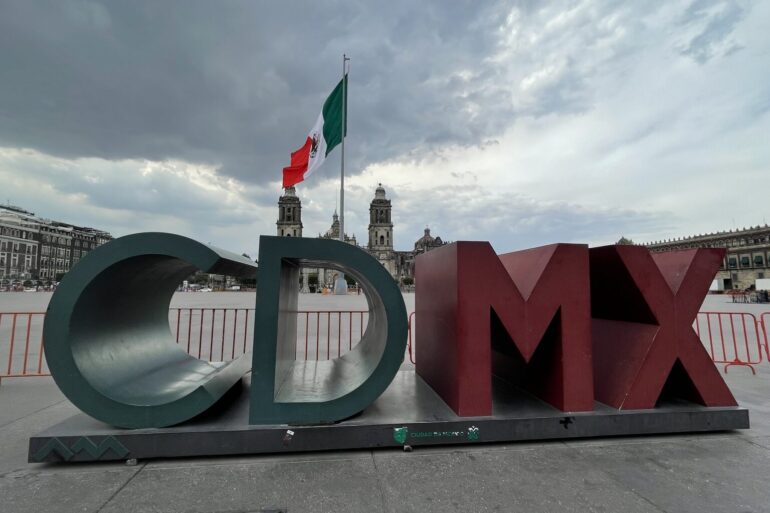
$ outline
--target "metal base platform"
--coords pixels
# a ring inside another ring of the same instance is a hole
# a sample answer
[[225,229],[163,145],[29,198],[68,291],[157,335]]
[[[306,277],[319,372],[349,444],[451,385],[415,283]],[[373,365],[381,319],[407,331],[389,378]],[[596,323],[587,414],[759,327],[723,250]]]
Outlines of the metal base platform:
[[386,392],[361,414],[336,424],[307,426],[275,425],[249,426],[248,421],[248,383],[224,398],[219,408],[193,420],[171,428],[134,430],[113,428],[82,414],[76,415],[32,437],[29,446],[29,462],[71,462],[234,455],[412,446],[480,443],[718,431],[749,428],[749,411],[739,407],[704,407],[681,401],[667,402],[652,410],[619,411],[597,402],[593,412],[565,414],[525,392],[502,381],[495,382],[494,415],[487,417],[459,418],[413,371],[400,371]]

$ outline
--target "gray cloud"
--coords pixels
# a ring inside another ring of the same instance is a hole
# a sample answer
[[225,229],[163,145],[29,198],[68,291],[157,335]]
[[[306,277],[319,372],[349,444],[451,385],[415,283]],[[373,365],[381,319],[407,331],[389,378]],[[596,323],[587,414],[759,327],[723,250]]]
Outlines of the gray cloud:
[[[655,237],[679,229],[704,209],[697,197],[718,197],[703,178],[730,174],[749,177],[768,169],[765,146],[769,91],[761,69],[767,67],[764,29],[767,7],[730,1],[612,2],[608,0],[568,2],[343,2],[129,2],[8,0],[0,5],[0,150],[3,193],[44,215],[66,214],[71,222],[92,223],[121,234],[162,225],[238,250],[247,225],[255,233],[272,233],[278,191],[268,188],[307,133],[327,94],[339,79],[341,53],[352,53],[348,154],[350,231],[364,239],[367,205],[376,181],[389,182],[388,164],[400,164],[393,194],[399,247],[409,247],[427,222],[445,239],[490,238],[501,250],[562,240],[610,242],[622,235]],[[332,210],[338,151],[323,171],[301,186],[308,233],[325,230]],[[462,187],[434,181],[464,149],[472,153],[481,147],[496,156],[446,173]],[[42,187],[39,202],[25,188]],[[18,157],[19,147],[41,152]],[[505,181],[507,173],[527,178]],[[736,147],[752,157],[740,160]]]
[[659,233],[670,228],[673,223],[669,212],[654,212],[612,207],[592,207],[564,201],[543,202],[527,195],[490,190],[484,187],[467,183],[459,185],[444,185],[427,198],[405,187],[393,194],[394,217],[400,232],[393,235],[403,249],[408,249],[413,241],[409,240],[411,234],[421,234],[424,223],[430,224],[433,235],[460,240],[484,240],[495,241],[495,249],[502,252],[557,242],[590,243],[594,245],[611,244],[617,241],[623,233]]
[[[351,4],[347,2],[304,3],[208,2],[30,2],[19,0],[4,3],[0,20],[0,146],[35,148],[46,153],[69,157],[176,159],[220,165],[220,172],[254,184],[277,179],[291,151],[301,144],[324,99],[338,79],[341,52],[353,53],[350,99],[350,171],[355,174],[370,163],[451,145],[476,145],[494,137],[521,116],[586,111],[597,101],[593,92],[596,73],[638,50],[648,29],[637,21],[656,4],[577,3],[567,7],[527,2],[509,4],[494,2],[397,2]],[[680,23],[705,25],[683,44],[682,52],[700,61],[713,57],[745,13],[737,4],[698,1],[682,12]]]
[[[472,144],[501,129],[510,120],[501,118],[510,109],[490,80],[458,83],[456,69],[477,69],[482,57],[494,48],[495,5],[479,6],[475,2],[453,3],[451,10],[439,3],[416,6],[410,2],[351,6],[347,2],[262,4],[253,2],[118,3],[18,1],[4,4],[0,25],[0,143],[5,146],[30,147],[51,154],[70,157],[177,159],[221,165],[221,173],[257,183],[277,179],[290,154],[303,140],[324,99],[338,79],[342,51],[353,52],[350,120],[351,170],[361,169],[366,163],[392,157],[423,144]],[[501,107],[497,116],[468,116],[463,111],[468,103]]]
[[719,0],[695,0],[683,14],[680,24],[685,27],[694,27],[694,33],[683,45],[681,49],[682,53],[689,56],[699,63],[703,64],[715,57],[728,55],[743,48],[732,36],[738,22],[747,14],[739,2]]

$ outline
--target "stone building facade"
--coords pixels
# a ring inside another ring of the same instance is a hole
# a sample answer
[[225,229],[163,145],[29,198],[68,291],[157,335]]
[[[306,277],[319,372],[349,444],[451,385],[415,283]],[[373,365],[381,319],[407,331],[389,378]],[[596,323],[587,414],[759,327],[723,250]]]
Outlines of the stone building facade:
[[280,198],[278,203],[279,209],[279,215],[277,223],[277,236],[302,237],[302,232],[303,226],[301,220],[301,203],[299,199],[296,195],[296,191],[294,187],[288,187]]
[[[392,205],[383,186],[379,183],[369,207],[368,239],[366,246],[359,246],[355,235],[344,234],[344,241],[368,252],[382,264],[398,283],[408,283],[414,279],[414,262],[417,255],[446,244],[440,237],[432,237],[427,226],[422,237],[415,242],[413,251],[394,251],[394,226],[392,220]],[[297,196],[294,187],[288,187],[279,199],[279,218],[277,224],[277,236],[283,236],[302,236],[301,201]],[[319,285],[331,285],[336,277],[336,271],[321,269],[302,269],[302,291],[306,292],[310,290],[309,283],[311,277],[315,276]],[[317,237],[337,240],[341,239],[339,217],[336,210],[332,217],[332,223],[329,230]],[[285,208],[290,205],[291,211],[291,224],[286,219]]]
[[739,289],[743,290],[753,288],[757,279],[770,279],[770,227],[766,224],[762,226],[692,236],[643,244],[651,251],[656,252],[709,247],[726,248],[727,252],[716,277],[720,290]]
[[90,251],[112,239],[111,235],[104,231],[41,218],[21,208],[8,205],[0,206],[0,285],[7,286],[15,282],[28,280],[55,281],[57,277],[65,273]]

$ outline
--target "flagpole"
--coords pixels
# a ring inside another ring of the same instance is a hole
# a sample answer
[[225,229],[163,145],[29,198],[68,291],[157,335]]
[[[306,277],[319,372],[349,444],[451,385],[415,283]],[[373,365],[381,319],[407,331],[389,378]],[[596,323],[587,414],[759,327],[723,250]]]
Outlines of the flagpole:
[[[346,96],[346,64],[350,59],[343,53],[342,80],[342,115],[341,138],[341,168],[340,191],[340,230],[339,237],[340,241],[345,242],[344,217],[344,175],[345,143],[345,134],[347,113]],[[347,283],[342,272],[340,272],[334,287],[335,294],[343,295],[347,293]]]
[[346,97],[346,82],[345,78],[346,72],[346,62],[350,60],[343,53],[342,82],[342,115],[341,138],[341,169],[340,192],[340,241],[344,242],[344,173],[345,151],[345,133],[347,112]]

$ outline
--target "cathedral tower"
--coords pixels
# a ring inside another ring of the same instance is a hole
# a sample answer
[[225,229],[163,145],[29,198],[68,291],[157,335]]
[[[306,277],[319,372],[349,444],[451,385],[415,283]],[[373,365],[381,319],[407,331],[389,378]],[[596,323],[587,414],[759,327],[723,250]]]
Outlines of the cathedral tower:
[[294,186],[285,188],[283,195],[278,200],[279,214],[277,225],[277,235],[281,236],[302,237],[301,206],[300,200],[296,194]]
[[392,252],[393,248],[393,224],[391,218],[391,201],[387,199],[385,190],[380,183],[375,192],[375,196],[370,205],[370,223],[368,228],[369,236],[369,242],[368,247],[371,252]]

